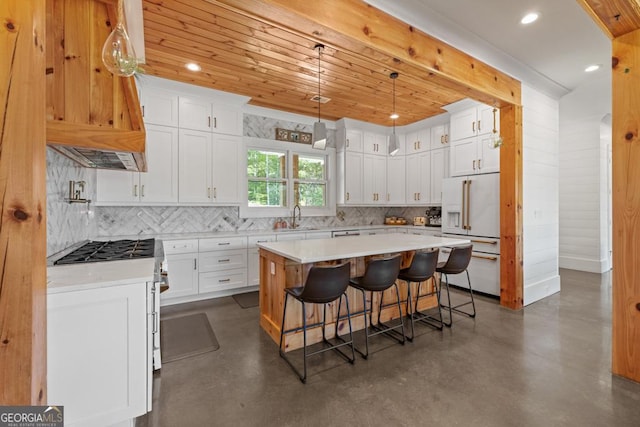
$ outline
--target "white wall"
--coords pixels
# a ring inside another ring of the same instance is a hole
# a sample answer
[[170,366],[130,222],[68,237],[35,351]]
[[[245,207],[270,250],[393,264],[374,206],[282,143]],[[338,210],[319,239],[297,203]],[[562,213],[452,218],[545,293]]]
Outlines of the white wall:
[[603,72],[602,77],[578,88],[560,100],[560,267],[598,273],[606,271],[610,268],[608,256],[608,222],[607,211],[610,198],[607,189],[608,178],[607,147],[611,140],[611,127],[601,121],[611,110],[611,93],[610,74]]
[[522,89],[523,121],[523,216],[524,304],[527,305],[547,296],[560,291],[560,280],[558,268],[559,188],[558,180],[559,172],[558,147],[559,137],[559,102],[523,84]]

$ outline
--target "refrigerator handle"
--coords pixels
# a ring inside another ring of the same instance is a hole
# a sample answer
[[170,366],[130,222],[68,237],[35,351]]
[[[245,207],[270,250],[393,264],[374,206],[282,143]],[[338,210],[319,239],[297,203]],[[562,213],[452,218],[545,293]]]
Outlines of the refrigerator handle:
[[470,189],[472,181],[473,180],[469,180],[467,181],[466,208],[467,219],[466,222],[467,226],[467,230],[471,230],[470,221],[470,195],[471,189]]
[[467,180],[463,180],[462,183],[462,192],[461,211],[461,215],[462,229],[466,231],[465,212],[465,200],[466,184]]

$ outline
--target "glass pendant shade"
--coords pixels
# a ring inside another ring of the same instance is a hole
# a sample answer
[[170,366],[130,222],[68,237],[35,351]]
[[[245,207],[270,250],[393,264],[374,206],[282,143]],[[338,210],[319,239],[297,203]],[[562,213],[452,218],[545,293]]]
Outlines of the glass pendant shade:
[[400,146],[399,144],[398,137],[395,133],[393,133],[389,136],[388,147],[388,153],[391,157],[397,154],[399,150]]
[[312,148],[324,150],[326,148],[327,138],[327,134],[326,127],[325,123],[319,121],[314,123],[312,144]]
[[107,38],[103,47],[102,54],[102,60],[105,66],[112,74],[125,77],[132,76],[136,71],[138,64],[136,56],[131,42],[124,26],[122,22],[118,22],[115,28]]

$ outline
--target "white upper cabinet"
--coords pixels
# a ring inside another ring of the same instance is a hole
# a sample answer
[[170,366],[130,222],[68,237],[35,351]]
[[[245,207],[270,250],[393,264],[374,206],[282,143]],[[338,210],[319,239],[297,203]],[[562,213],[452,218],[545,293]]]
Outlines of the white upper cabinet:
[[363,199],[363,157],[362,153],[357,153],[348,151],[344,153],[344,191],[343,204],[362,204],[364,200]]
[[387,135],[371,132],[364,132],[363,141],[363,153],[368,154],[384,155],[385,157],[387,154]]
[[180,129],[179,154],[179,203],[192,203],[207,204],[212,202],[211,196],[212,178],[212,137],[212,133],[185,129]]
[[363,152],[363,133],[358,130],[346,130],[346,135],[344,143],[344,147],[346,151],[359,152]]
[[205,98],[187,97],[180,96],[179,103],[179,127],[182,129],[187,129],[213,132],[232,135],[242,135],[242,112],[240,107],[233,106],[215,103],[210,100]]
[[214,135],[213,139],[212,178],[212,201],[215,203],[221,203],[236,204],[241,200],[240,189],[240,171],[238,166],[240,163],[240,155],[242,147],[242,141],[241,137],[226,135]]
[[405,173],[406,163],[405,165],[406,156],[397,154],[396,156],[390,157],[387,158],[387,191],[386,204],[391,205],[401,205],[405,204]]
[[150,87],[144,87],[141,92],[141,97],[140,101],[145,124],[151,124],[178,127],[178,95],[174,93]]
[[[493,107],[482,104],[477,106],[454,112],[451,113],[450,127],[451,141],[455,140],[464,139],[472,136],[489,134],[493,131],[494,125],[494,116]],[[495,129],[499,131],[499,111],[495,112]]]
[[178,129],[170,127],[153,125],[146,125],[146,150],[147,172],[134,172],[114,170],[97,170],[97,203],[105,205],[126,204],[172,204],[178,202]]
[[448,146],[450,140],[449,133],[449,125],[447,124],[435,126],[431,128],[431,150],[442,148]]
[[363,187],[364,203],[373,205],[386,204],[386,187],[387,183],[386,172],[386,157],[373,154],[363,154]]
[[431,174],[431,152],[427,151],[406,156],[406,204],[411,205],[423,205],[430,202]]
[[430,203],[435,204],[442,204],[442,183],[444,178],[448,177],[449,161],[449,149],[444,148],[431,151],[431,166],[430,173],[431,171],[430,192]]
[[406,134],[406,154],[410,154],[414,153],[427,151],[431,149],[431,132],[430,128],[425,128],[414,132],[410,132]]

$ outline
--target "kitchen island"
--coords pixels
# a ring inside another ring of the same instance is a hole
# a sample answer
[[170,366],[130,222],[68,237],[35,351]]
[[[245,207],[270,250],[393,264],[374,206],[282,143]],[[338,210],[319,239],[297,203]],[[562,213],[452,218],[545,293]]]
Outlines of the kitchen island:
[[[402,268],[408,267],[416,250],[453,246],[470,243],[469,239],[460,239],[400,234],[381,234],[379,235],[355,236],[339,238],[258,243],[260,254],[260,325],[272,338],[275,342],[279,342],[284,302],[284,289],[303,285],[309,270],[313,265],[337,264],[349,261],[351,265],[351,277],[363,276],[366,265],[370,258],[389,254],[402,254]],[[285,329],[302,327],[301,312],[301,304],[288,304]],[[286,335],[284,343],[285,352],[302,347],[302,331]],[[327,336],[333,336],[338,305],[337,301],[327,306]],[[351,312],[363,311],[362,297],[358,298],[355,290],[350,287],[347,291]],[[309,305],[307,311],[307,322],[314,323],[322,320],[322,305]],[[406,312],[398,313],[397,307],[391,306],[383,309],[381,316],[382,322],[404,316]],[[320,327],[307,332],[308,344],[322,341],[322,333]],[[363,329],[365,325],[363,315],[352,317],[353,330]],[[420,310],[436,306],[435,297],[421,299]],[[387,290],[382,296],[386,302],[395,302],[395,291]],[[377,319],[378,296],[376,294],[373,301],[367,300],[367,305],[373,302],[374,312],[374,319]],[[338,329],[342,335],[348,327],[345,319],[338,322]],[[406,286],[400,286],[401,297],[406,301],[407,293]],[[342,305],[341,317],[345,314],[345,304]],[[425,292],[429,292],[434,283],[430,283]]]

